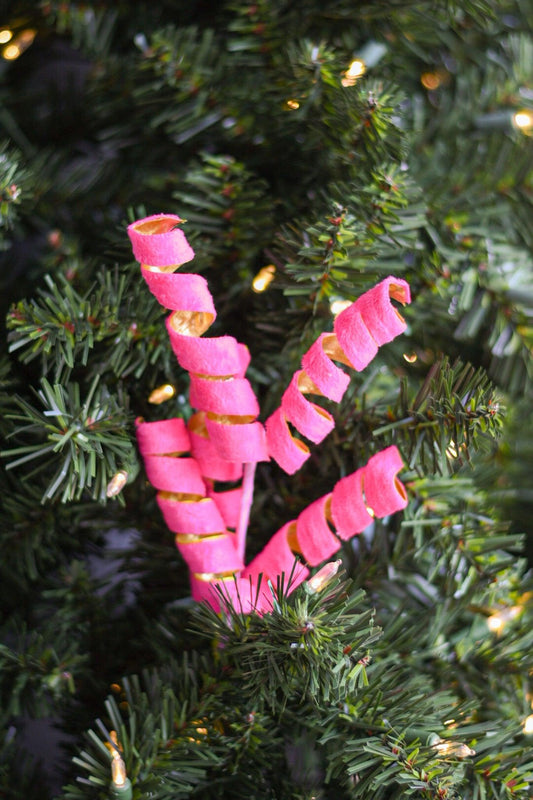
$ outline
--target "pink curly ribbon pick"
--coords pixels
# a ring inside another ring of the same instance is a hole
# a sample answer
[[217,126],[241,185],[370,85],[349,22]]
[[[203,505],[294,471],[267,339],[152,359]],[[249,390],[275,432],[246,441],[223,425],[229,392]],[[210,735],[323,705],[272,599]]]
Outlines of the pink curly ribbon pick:
[[388,277],[363,295],[334,319],[334,334],[322,334],[302,358],[302,369],[295,374],[288,388],[282,396],[281,405],[266,421],[266,432],[269,455],[289,474],[295,473],[310,456],[310,450],[306,443],[293,435],[290,425],[311,442],[320,443],[334,427],[334,421],[330,414],[320,407],[308,401],[303,395],[310,393],[324,396],[337,402],[341,400],[349,382],[349,376],[333,363],[333,359],[359,372],[366,367],[378,352],[378,347],[390,341],[405,330],[406,323],[391,302],[392,298],[403,304],[410,303],[409,285],[402,279]]
[[[340,402],[350,378],[334,361],[360,371],[371,361],[380,347],[405,330],[405,322],[391,303],[391,298],[403,304],[411,302],[408,284],[399,278],[387,278],[360,298],[334,319],[334,332],[321,335],[302,358],[302,369],[296,372],[283,395],[280,406],[266,422],[266,431],[258,420],[259,405],[245,374],[250,360],[248,349],[230,336],[202,337],[217,315],[205,278],[174,271],[195,256],[179,226],[182,220],[174,214],[158,214],[133,223],[127,228],[134,252],[150,290],[162,305],[172,311],[166,322],[171,345],[179,363],[190,375],[190,403],[199,410],[186,424],[181,418],[148,423],[137,419],[137,438],[149,482],[157,489],[157,502],[190,571],[192,597],[220,609],[220,598],[214,590],[217,586],[233,606],[245,613],[271,611],[274,601],[271,589],[282,575],[292,580],[289,592],[309,577],[309,566],[316,566],[333,555],[344,541],[363,531],[375,517],[385,517],[407,506],[406,491],[396,475],[404,465],[394,445],[374,455],[365,466],[336,483],[333,491],[310,504],[296,519],[285,524],[246,568],[243,562],[246,531],[253,493],[255,463],[273,457],[287,473],[296,471],[309,456],[309,446],[293,435],[292,428],[317,444],[335,427],[332,415],[304,395],[315,394]],[[221,492],[218,483],[236,484]]]

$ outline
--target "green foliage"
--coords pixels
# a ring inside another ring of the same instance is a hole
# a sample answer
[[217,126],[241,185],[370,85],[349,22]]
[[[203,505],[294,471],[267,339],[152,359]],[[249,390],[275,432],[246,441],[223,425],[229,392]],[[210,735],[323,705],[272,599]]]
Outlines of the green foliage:
[[28,444],[12,447],[1,454],[9,459],[7,468],[12,469],[38,460],[31,474],[43,471],[50,473],[50,465],[57,465],[56,452],[62,456],[59,465],[44,493],[42,502],[52,499],[60,491],[63,502],[80,498],[87,488],[94,499],[104,500],[108,483],[119,468],[132,467],[136,459],[125,425],[128,421],[127,412],[112,394],[95,379],[86,397],[82,399],[78,384],[70,384],[68,391],[60,384],[51,384],[43,377],[41,390],[36,393],[43,409],[35,408],[20,397],[14,397],[21,412],[8,414],[9,419],[22,423],[13,435],[18,440],[29,440]]
[[[527,800],[533,783],[530,742],[521,727],[531,710],[531,353],[532,151],[529,137],[512,123],[516,110],[531,111],[532,12],[523,0],[382,0],[181,2],[17,2],[1,22],[16,35],[29,27],[36,37],[19,59],[1,61],[0,213],[2,296],[7,332],[0,360],[0,587],[3,615],[0,625],[0,796],[47,800],[62,789],[46,787],[15,734],[22,717],[54,713],[75,739],[98,717],[68,775],[64,800],[110,797],[110,731],[116,731],[135,798],[349,799]],[[399,445],[409,507],[374,524],[340,548],[344,576],[317,593],[273,587],[274,609],[263,617],[193,608],[187,572],[137,462],[133,420],[189,417],[188,380],[169,347],[164,314],[133,265],[125,224],[144,215],[167,211],[182,216],[197,258],[183,268],[206,276],[219,314],[208,335],[233,334],[251,349],[250,379],[265,417],[274,410],[308,346],[333,325],[333,301],[354,300],[387,274],[407,279],[414,301],[401,312],[408,325],[405,335],[386,345],[363,373],[350,371],[350,386],[339,406],[313,395],[335,418],[335,429],[291,479],[272,463],[258,466],[248,551],[255,553],[286,522],[388,443]],[[176,386],[175,398],[158,407],[146,400],[153,389],[167,381]],[[121,469],[129,476],[117,503],[106,500],[106,484]],[[276,277],[266,292],[252,292],[253,277],[268,264]],[[365,61],[366,71],[351,82],[345,73],[354,57]],[[498,613],[506,624],[491,628]]]
[[459,361],[451,366],[447,358],[434,363],[414,398],[408,396],[408,383],[406,378],[402,383],[396,407],[387,412],[390,421],[385,425],[373,429],[373,435],[379,439],[384,436],[386,441],[396,441],[401,448],[411,469],[417,466],[422,474],[452,471],[469,459],[471,446],[480,446],[483,436],[488,443],[500,436],[503,423],[503,409],[485,372],[481,369],[476,370],[470,365],[464,365]]
[[73,370],[82,371],[86,381],[93,377],[107,373],[114,378],[141,377],[157,359],[164,364],[169,361],[167,348],[163,346],[163,333],[160,308],[154,299],[141,292],[137,275],[116,269],[99,269],[95,282],[82,292],[78,291],[71,275],[76,273],[75,265],[70,264],[67,274],[60,273],[54,278],[45,275],[46,289],[38,289],[32,301],[21,301],[12,307],[7,319],[11,352],[22,351],[17,354],[24,365],[40,356],[42,374],[52,374],[55,381],[67,380]]
[[370,647],[379,635],[379,631],[373,629],[371,609],[362,607],[363,593],[356,593],[350,596],[338,590],[325,611],[323,598],[310,590],[300,594],[294,603],[285,596],[282,583],[274,595],[276,599],[272,613],[263,616],[239,614],[229,605],[226,610],[227,620],[220,618],[207,607],[198,611],[198,631],[207,630],[219,641],[221,649],[220,658],[224,669],[241,672],[242,690],[254,698],[258,708],[269,707],[274,714],[282,712],[288,702],[314,703],[319,706],[340,702],[343,696],[354,691],[366,681],[364,664]]
[[183,215],[190,224],[195,226],[197,238],[193,241],[200,266],[204,261],[223,270],[225,260],[229,260],[237,266],[253,264],[271,240],[273,229],[273,216],[272,201],[268,194],[268,185],[266,181],[258,178],[248,171],[244,164],[229,156],[215,156],[203,153],[199,164],[191,167],[184,177],[179,189],[174,194]]
[[0,142],[0,231],[2,235],[2,250],[8,245],[4,240],[7,231],[12,230],[18,217],[18,208],[22,202],[28,203],[32,188],[30,176],[21,164],[21,155],[7,142]]

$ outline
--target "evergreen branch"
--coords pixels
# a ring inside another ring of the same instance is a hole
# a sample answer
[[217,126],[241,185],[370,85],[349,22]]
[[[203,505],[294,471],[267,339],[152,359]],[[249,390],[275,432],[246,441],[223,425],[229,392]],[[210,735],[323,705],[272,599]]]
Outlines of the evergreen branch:
[[179,201],[181,212],[194,226],[199,235],[195,242],[195,246],[200,266],[203,262],[216,265],[229,257],[239,267],[253,263],[273,237],[273,204],[268,195],[269,185],[246,168],[243,163],[230,156],[219,156],[203,153],[200,162],[189,169],[173,197]]
[[92,489],[91,497],[104,501],[107,484],[118,469],[127,466],[135,471],[135,456],[131,439],[125,426],[128,420],[127,412],[96,378],[93,382],[85,399],[81,399],[79,386],[73,383],[66,388],[58,384],[52,386],[44,377],[41,382],[42,388],[36,393],[44,410],[39,410],[19,396],[13,399],[23,413],[6,415],[10,419],[21,424],[12,437],[30,439],[30,443],[2,451],[0,455],[11,460],[6,469],[12,469],[34,460],[38,461],[33,472],[26,476],[27,481],[36,473],[55,471],[43,495],[42,502],[53,499],[60,491],[62,502],[81,498],[85,490]]
[[118,10],[104,8],[98,9],[53,1],[47,4],[46,11],[47,24],[56,30],[60,36],[68,35],[75,48],[86,54],[87,56],[101,58],[108,54],[112,44],[118,17]]
[[43,715],[48,713],[68,696],[74,694],[74,677],[86,659],[77,652],[77,643],[70,641],[59,635],[58,628],[54,625],[54,646],[50,644],[49,636],[52,632],[49,625],[47,631],[28,633],[25,629],[21,630],[15,648],[0,643],[0,663],[2,678],[0,685],[0,695],[2,699],[2,714],[7,720],[25,713]]
[[155,299],[146,296],[136,274],[102,268],[97,275],[95,283],[81,295],[66,275],[45,276],[46,289],[39,289],[30,301],[20,301],[12,308],[7,320],[11,352],[17,352],[22,363],[29,363],[40,356],[43,374],[48,374],[53,370],[55,380],[62,381],[73,369],[81,373],[80,367],[87,367],[82,374],[91,380],[96,374],[101,376],[108,371],[122,379],[132,374],[139,378],[157,358],[168,371],[171,358],[162,346],[165,339],[161,319],[161,310]]
[[0,232],[2,236],[2,249],[6,246],[3,237],[6,231],[12,229],[19,215],[19,208],[23,202],[27,203],[31,194],[32,184],[28,170],[21,165],[21,155],[6,141],[0,143]]
[[291,697],[319,704],[333,702],[340,692],[353,692],[366,681],[364,664],[371,646],[379,636],[379,631],[373,627],[372,611],[363,606],[364,593],[360,592],[350,596],[345,586],[332,585],[333,593],[327,592],[325,598],[310,591],[297,593],[297,600],[286,596],[282,581],[275,591],[271,588],[275,601],[273,612],[260,617],[256,615],[243,615],[228,607],[228,622],[218,617],[207,606],[198,610],[198,618],[195,626],[198,633],[208,630],[224,643],[222,660],[242,682],[243,690],[255,697],[259,708],[264,704],[274,710],[283,708]]
[[482,437],[496,438],[501,432],[503,408],[484,370],[465,365],[458,360],[451,365],[447,357],[442,357],[432,366],[415,397],[409,399],[406,380],[402,382],[400,394],[396,407],[387,414],[390,420],[387,424],[373,428],[373,436],[378,437],[386,436],[402,442],[410,467],[419,462],[425,471],[440,472],[447,470],[454,471],[463,463],[463,459],[469,460],[471,447],[478,447]]

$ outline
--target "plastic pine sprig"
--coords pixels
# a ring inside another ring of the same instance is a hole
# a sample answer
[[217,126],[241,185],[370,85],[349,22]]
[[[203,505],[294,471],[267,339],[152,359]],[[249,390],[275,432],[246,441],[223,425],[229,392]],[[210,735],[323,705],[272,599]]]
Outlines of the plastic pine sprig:
[[[374,455],[366,465],[337,482],[332,491],[317,500],[277,531],[263,550],[246,567],[243,560],[249,512],[252,502],[255,463],[274,459],[288,474],[297,471],[311,454],[308,445],[291,431],[291,426],[312,443],[320,443],[335,426],[331,414],[305,398],[306,394],[317,394],[339,403],[351,378],[333,362],[337,361],[359,372],[376,356],[378,349],[404,331],[407,325],[391,301],[410,303],[409,286],[403,279],[388,277],[335,317],[334,332],[322,334],[302,358],[302,369],[296,372],[283,396],[279,407],[263,425],[259,420],[259,403],[245,374],[250,358],[247,347],[230,336],[203,337],[216,317],[215,305],[203,276],[174,271],[195,257],[180,227],[181,217],[160,213],[137,221],[127,227],[134,254],[150,290],[164,307],[172,310],[166,322],[171,346],[181,367],[190,374],[190,404],[198,411],[187,421],[177,418],[155,422],[137,421],[138,442],[150,483],[158,490],[157,502],[189,568],[193,598],[220,608],[220,596],[212,590],[217,586],[245,613],[252,610],[263,612],[273,609],[273,593],[267,589],[283,575],[292,575],[291,591],[309,576],[309,569],[332,557],[342,542],[363,531],[375,517],[382,518],[407,507],[407,494],[397,475],[404,464],[396,447],[391,446]],[[237,489],[217,492],[217,482],[241,482]]]
[[50,384],[46,378],[41,379],[41,388],[36,394],[40,407],[33,406],[21,397],[15,396],[14,400],[20,411],[5,414],[7,418],[25,424],[17,433],[17,441],[23,443],[0,452],[0,456],[9,459],[6,469],[11,469],[24,465],[33,466],[33,473],[48,471],[51,464],[58,464],[43,495],[42,502],[61,496],[61,501],[79,500],[85,491],[90,491],[93,499],[105,497],[107,485],[119,468],[127,464],[135,472],[135,460],[126,430],[127,414],[97,377],[93,381],[85,397],[81,393],[79,384],[74,383],[67,390],[60,384]]

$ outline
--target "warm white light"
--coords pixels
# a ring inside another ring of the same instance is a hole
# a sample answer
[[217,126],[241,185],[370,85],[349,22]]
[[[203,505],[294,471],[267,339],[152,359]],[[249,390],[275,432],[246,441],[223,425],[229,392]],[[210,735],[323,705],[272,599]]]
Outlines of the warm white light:
[[446,454],[448,458],[453,459],[457,458],[458,454],[458,452],[456,444],[453,439],[451,440],[446,450]]
[[[7,60],[15,60],[31,45],[36,35],[36,31],[32,29],[28,29],[23,31],[8,45],[2,50],[2,57]],[[3,29],[0,33],[5,35],[12,32]],[[11,41],[12,36],[8,36],[4,41]]]
[[16,44],[11,44],[4,48],[2,55],[4,59],[9,61],[17,59],[20,55],[22,51]]
[[513,116],[513,122],[514,126],[526,133],[533,127],[533,112],[527,111],[517,111]]
[[160,404],[171,398],[175,395],[176,391],[175,387],[169,384],[166,384],[161,386],[154,389],[148,398],[148,402],[155,404]]
[[313,592],[316,593],[323,589],[337,573],[342,563],[341,558],[333,562],[329,562],[322,567],[318,572],[307,581],[308,588]]
[[364,61],[358,58],[353,60],[344,75],[341,81],[343,86],[353,86],[356,82],[366,71],[366,65]]
[[512,606],[514,607],[505,608],[493,614],[487,618],[487,624],[490,631],[494,633],[500,633],[508,622],[515,618],[522,610],[521,606]]
[[111,765],[112,777],[112,781],[115,787],[122,787],[125,785],[127,776],[126,773],[125,763],[124,762],[118,753],[114,753]]
[[533,732],[533,714],[525,718],[523,725],[523,730],[524,734],[532,734]]
[[335,299],[330,302],[330,309],[333,316],[336,316],[351,305],[353,303],[348,300]]
[[274,280],[276,269],[274,265],[269,265],[262,268],[253,279],[252,284],[252,288],[254,292],[259,293],[265,291],[273,280]]
[[126,484],[128,478],[128,474],[125,470],[121,470],[116,473],[108,484],[106,490],[106,496],[109,498],[113,497],[119,494]]
[[288,99],[285,104],[286,108],[290,109],[291,110],[295,110],[299,108],[300,104],[297,100],[293,99]]
[[449,740],[443,740],[441,739],[432,745],[439,755],[444,758],[448,757],[457,758],[464,758],[475,755],[475,751],[467,745],[463,743]]
[[418,357],[417,353],[413,353],[409,354],[405,353],[403,355],[404,360],[409,363],[414,363],[417,361]]
[[487,620],[487,624],[490,631],[495,633],[500,631],[504,626],[504,622],[502,618],[497,614],[495,614],[490,616]]
[[13,35],[12,31],[8,29],[2,29],[4,30],[0,30],[0,44],[5,44],[10,41]]
[[431,91],[437,89],[440,85],[442,81],[441,75],[437,72],[426,72],[421,75],[421,82],[424,87],[425,88]]

